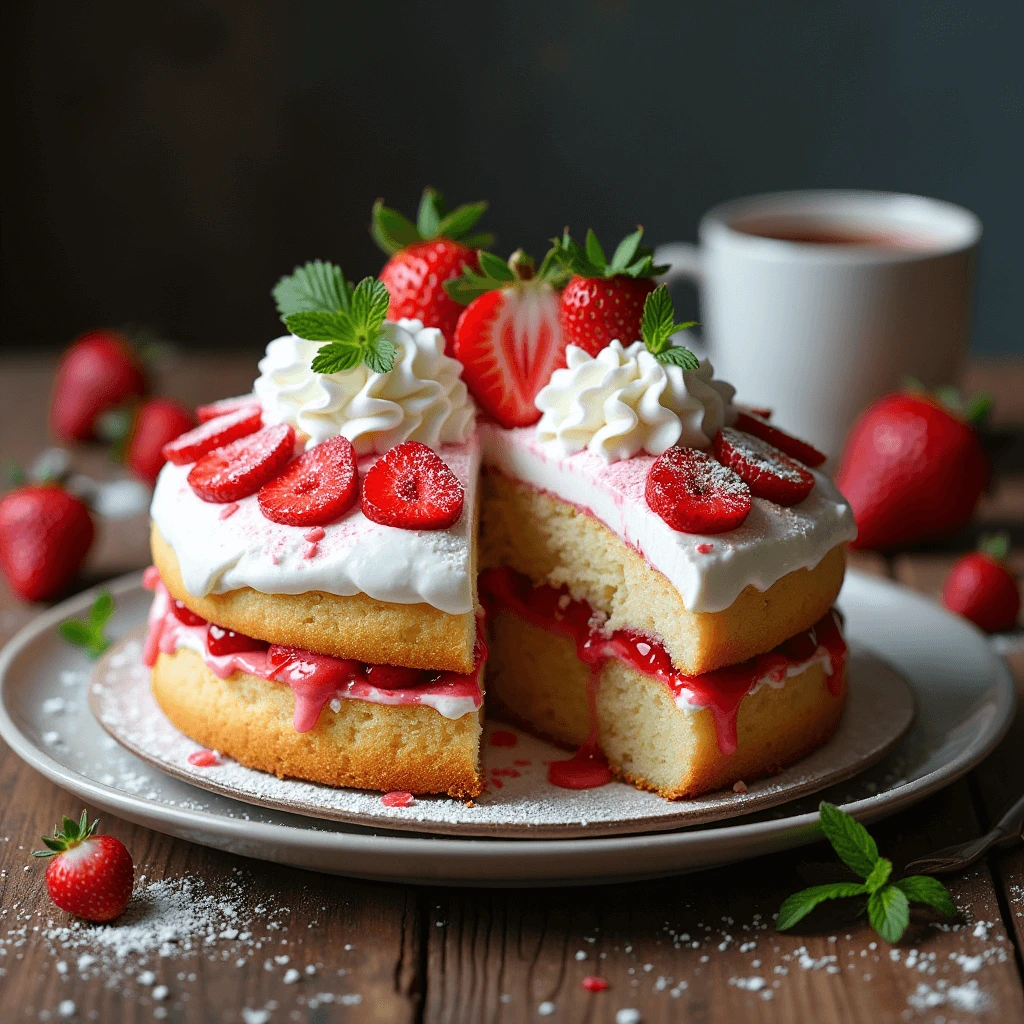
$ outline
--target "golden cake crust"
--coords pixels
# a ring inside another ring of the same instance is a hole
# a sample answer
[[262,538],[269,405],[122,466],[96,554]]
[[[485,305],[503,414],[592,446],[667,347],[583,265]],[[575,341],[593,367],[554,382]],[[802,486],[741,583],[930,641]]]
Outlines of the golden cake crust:
[[277,775],[327,784],[384,791],[406,791],[418,794],[444,793],[457,798],[475,797],[483,790],[478,757],[483,710],[452,720],[425,705],[392,706],[344,698],[338,713],[325,706],[314,729],[298,734],[292,726],[294,699],[289,686],[238,672],[223,681],[207,667],[197,652],[181,647],[171,655],[160,653],[152,672],[152,690],[157,703],[175,727],[204,746],[223,752],[243,765]]
[[170,594],[200,616],[232,630],[267,641],[367,663],[471,673],[475,664],[476,615],[472,612],[461,615],[448,614],[427,604],[397,604],[378,601],[362,593],[347,597],[316,591],[295,595],[270,595],[246,588],[199,598],[189,593],[183,582],[177,556],[154,523],[151,529],[151,547],[154,562]]
[[[825,667],[816,662],[778,688],[767,684],[741,701],[737,722],[737,751],[727,756],[719,749],[713,714],[709,709],[685,710],[678,708],[667,686],[613,659],[603,666],[595,699],[600,744],[616,774],[641,788],[651,790],[668,799],[684,798],[775,773],[820,747],[835,731],[846,703],[845,676],[838,696],[830,693]],[[492,655],[487,667],[489,711],[573,750],[587,739],[590,728],[587,687],[590,669],[577,658],[572,642],[532,625],[510,613],[500,613],[491,621]]]
[[627,628],[660,636],[676,667],[685,674],[695,675],[740,662],[767,651],[818,621],[834,603],[845,575],[845,544],[836,545],[813,569],[799,569],[784,576],[764,592],[747,585],[730,607],[718,612],[689,612],[674,585],[602,523],[549,493],[538,491],[497,472],[485,470],[482,478],[481,563],[485,568],[507,565],[539,584],[566,585],[575,597],[588,601],[593,608],[608,614],[608,629]]

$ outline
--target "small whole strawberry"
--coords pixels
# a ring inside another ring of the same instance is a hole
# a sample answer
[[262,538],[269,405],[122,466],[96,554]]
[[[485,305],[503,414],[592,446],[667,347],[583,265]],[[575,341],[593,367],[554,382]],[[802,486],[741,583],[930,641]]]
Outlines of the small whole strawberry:
[[963,557],[954,564],[945,582],[942,593],[943,604],[949,609],[965,617],[987,632],[999,632],[1012,629],[1016,625],[1021,606],[1021,596],[1017,580],[1005,563],[1009,548],[1009,540],[1006,533],[983,538],[979,550]]
[[109,328],[89,331],[77,338],[63,355],[57,369],[50,400],[49,417],[50,430],[56,439],[63,443],[93,440],[96,436],[97,422],[103,414],[145,394],[147,384],[141,363],[124,335]]
[[390,257],[378,276],[390,293],[389,319],[397,321],[402,318],[419,319],[425,326],[439,328],[445,336],[449,355],[455,330],[462,308],[444,289],[445,282],[463,273],[463,268],[478,269],[475,249],[489,247],[494,241],[493,234],[473,233],[472,229],[487,208],[487,202],[471,203],[448,210],[440,193],[429,187],[424,189],[415,225],[399,213],[384,206],[380,199],[373,206],[371,233],[378,245]]
[[445,283],[447,292],[466,307],[457,324],[451,354],[463,363],[463,380],[482,409],[505,428],[531,425],[542,416],[533,399],[548,382],[554,370],[565,365],[565,342],[559,320],[559,297],[556,289],[564,275],[550,253],[535,276],[532,260],[519,250],[506,263],[497,256],[483,251],[479,253],[480,273],[467,267],[465,275]]
[[0,566],[14,592],[25,601],[41,601],[57,596],[70,582],[86,557],[94,537],[94,524],[87,506],[77,497],[54,484],[24,486],[9,493],[0,502]]
[[988,411],[988,400],[982,397],[965,408],[952,391],[942,392],[949,405],[921,390],[884,395],[861,414],[851,431],[834,481],[852,506],[859,534],[851,548],[886,549],[944,537],[965,528],[988,481],[989,463],[974,426]]
[[191,411],[179,402],[163,398],[146,401],[137,410],[124,453],[124,462],[132,472],[150,486],[154,485],[165,462],[164,447],[195,426],[195,420]]
[[640,245],[644,229],[639,228],[621,241],[609,262],[594,232],[588,229],[584,248],[579,246],[566,230],[562,238],[554,240],[556,256],[571,275],[561,295],[560,318],[566,342],[595,355],[615,339],[625,347],[640,338],[644,302],[655,287],[654,277],[669,268],[653,266],[652,250]]
[[116,837],[95,834],[98,819],[90,825],[84,809],[79,822],[64,816],[59,832],[55,826],[53,836],[41,838],[47,849],[33,852],[33,856],[51,859],[46,870],[46,883],[51,900],[60,908],[86,920],[99,923],[108,922],[118,917],[125,909],[132,893],[134,869],[132,858],[123,844]]

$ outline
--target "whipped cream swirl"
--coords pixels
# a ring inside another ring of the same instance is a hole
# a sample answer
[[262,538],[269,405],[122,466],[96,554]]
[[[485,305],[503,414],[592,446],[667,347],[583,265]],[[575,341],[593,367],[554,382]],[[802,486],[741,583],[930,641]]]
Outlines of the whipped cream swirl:
[[593,357],[577,346],[567,346],[567,367],[554,372],[549,383],[538,394],[534,403],[544,413],[537,425],[537,437],[565,457],[586,449],[600,454],[607,463],[629,458],[642,451],[658,456],[674,444],[702,448],[708,447],[721,427],[733,425],[738,414],[731,402],[736,389],[724,382],[713,379],[713,366],[704,359],[695,371],[659,362],[640,340],[625,348],[616,340]]
[[461,378],[461,363],[444,355],[444,336],[437,328],[424,328],[419,320],[386,321],[381,331],[398,349],[394,365],[389,373],[379,374],[362,365],[340,373],[318,374],[310,366],[322,343],[287,335],[271,342],[259,364],[260,375],[253,390],[262,403],[266,424],[288,423],[309,437],[308,447],[340,434],[350,439],[359,455],[384,452],[402,441],[417,440],[433,448],[465,442],[474,430],[475,409]]

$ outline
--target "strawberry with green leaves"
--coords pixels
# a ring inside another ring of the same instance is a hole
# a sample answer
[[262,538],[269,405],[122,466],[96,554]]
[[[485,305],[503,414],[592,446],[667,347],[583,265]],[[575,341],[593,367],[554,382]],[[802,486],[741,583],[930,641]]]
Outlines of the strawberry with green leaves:
[[571,275],[561,295],[560,320],[566,341],[594,355],[617,338],[625,347],[639,338],[645,300],[655,289],[654,277],[666,271],[667,267],[654,265],[652,249],[640,245],[644,229],[639,228],[620,242],[609,262],[594,232],[588,229],[584,248],[575,242],[566,230],[561,239],[553,239],[556,258]]
[[541,413],[534,403],[537,394],[548,382],[554,370],[565,365],[565,341],[559,321],[558,286],[565,276],[551,251],[535,274],[533,260],[519,249],[507,262],[484,250],[479,253],[479,273],[467,265],[463,275],[446,283],[446,290],[453,299],[465,306],[455,330],[452,354],[463,363],[463,380],[482,409],[505,428],[527,426],[539,420]]
[[464,267],[479,270],[475,249],[492,246],[494,235],[474,231],[477,222],[487,208],[487,202],[469,203],[449,211],[440,192],[428,187],[424,190],[415,224],[396,211],[384,206],[382,199],[373,206],[371,233],[378,245],[390,257],[378,276],[390,293],[389,317],[396,321],[402,318],[419,319],[425,326],[439,328],[445,336],[449,355],[457,322],[463,310],[444,288],[446,282],[461,275]]
[[872,928],[888,943],[898,943],[910,921],[909,902],[926,904],[950,918],[956,914],[956,909],[945,887],[934,878],[924,875],[915,875],[891,881],[892,862],[880,856],[875,841],[864,826],[832,804],[822,800],[819,806],[821,830],[845,865],[863,881],[841,881],[811,887],[792,895],[783,902],[776,921],[777,931],[788,931],[820,904],[828,900],[856,897],[864,899],[860,912],[866,911]]
[[1017,580],[1006,562],[1009,551],[1009,535],[1004,533],[982,537],[978,550],[962,557],[953,565],[943,587],[941,599],[947,608],[965,617],[987,632],[994,633],[1013,629],[1017,622],[1021,607],[1021,596]]
[[387,373],[392,369],[397,350],[392,342],[382,331],[388,312],[390,298],[387,287],[379,280],[367,276],[354,287],[346,280],[340,267],[319,260],[296,268],[292,275],[281,279],[273,292],[282,321],[290,332],[300,338],[324,343],[314,358],[311,368],[316,372],[326,374],[345,372],[364,363],[372,372]]

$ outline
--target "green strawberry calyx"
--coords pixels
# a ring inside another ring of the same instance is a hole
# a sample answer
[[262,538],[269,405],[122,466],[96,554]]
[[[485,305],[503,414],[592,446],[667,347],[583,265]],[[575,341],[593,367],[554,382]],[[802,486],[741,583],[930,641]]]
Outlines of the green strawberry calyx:
[[464,263],[462,275],[444,282],[445,291],[455,301],[462,305],[467,305],[480,296],[491,291],[540,282],[558,289],[564,286],[569,277],[568,273],[556,257],[554,249],[549,250],[541,264],[540,268],[536,270],[535,261],[523,249],[516,249],[506,262],[496,255],[482,249],[478,251],[479,272]]
[[1005,561],[1010,551],[1010,538],[1008,533],[1004,531],[998,533],[982,535],[978,545],[978,552],[996,562],[1001,563]]
[[44,850],[32,851],[34,857],[47,858],[59,855],[81,844],[93,836],[99,823],[99,818],[89,824],[87,810],[83,809],[79,822],[64,815],[60,826],[54,826],[53,837],[43,836],[41,841],[48,848]]
[[931,390],[914,377],[907,377],[904,386],[909,393],[922,396],[938,404],[955,416],[975,427],[981,427],[986,423],[993,404],[993,395],[989,392],[982,392],[969,398],[965,397],[958,388],[952,385],[943,385]]
[[492,233],[472,231],[489,205],[486,201],[465,204],[449,210],[440,192],[428,186],[423,191],[415,224],[397,211],[385,206],[381,198],[373,204],[370,232],[379,247],[389,256],[418,243],[438,238],[445,238],[457,241],[469,248],[490,248],[496,239]]
[[585,278],[605,278],[624,276],[635,278],[654,277],[664,273],[670,268],[666,265],[655,266],[652,248],[640,245],[643,235],[642,225],[620,242],[609,261],[593,229],[588,229],[584,246],[580,246],[571,236],[567,226],[561,238],[552,239],[554,256],[571,274]]

